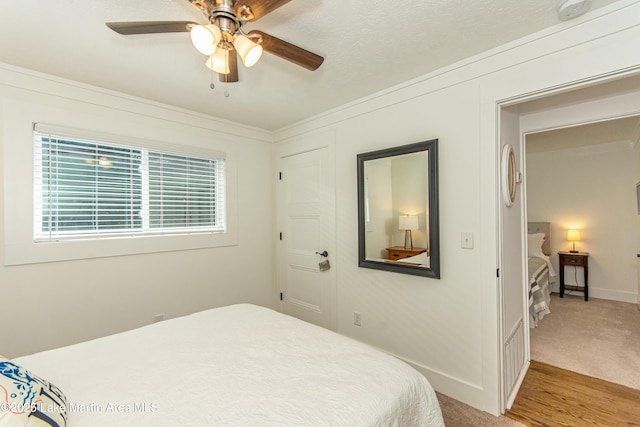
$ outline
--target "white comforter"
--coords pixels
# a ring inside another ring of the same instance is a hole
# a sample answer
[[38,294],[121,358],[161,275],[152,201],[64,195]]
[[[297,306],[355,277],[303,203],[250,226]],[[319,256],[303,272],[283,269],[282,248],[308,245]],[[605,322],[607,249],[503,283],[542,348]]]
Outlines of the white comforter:
[[69,427],[166,426],[444,426],[442,417],[434,391],[424,377],[402,361],[349,338],[264,308],[243,304],[205,311],[80,344],[15,359],[17,363],[58,386],[69,398]]

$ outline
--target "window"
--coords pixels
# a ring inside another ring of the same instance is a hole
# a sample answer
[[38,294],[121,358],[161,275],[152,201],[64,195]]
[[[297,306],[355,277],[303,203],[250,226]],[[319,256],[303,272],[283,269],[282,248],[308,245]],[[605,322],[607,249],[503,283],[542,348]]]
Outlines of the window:
[[225,156],[217,158],[198,157],[137,146],[130,146],[47,132],[35,125],[34,137],[34,242],[86,239],[221,232],[225,232]]

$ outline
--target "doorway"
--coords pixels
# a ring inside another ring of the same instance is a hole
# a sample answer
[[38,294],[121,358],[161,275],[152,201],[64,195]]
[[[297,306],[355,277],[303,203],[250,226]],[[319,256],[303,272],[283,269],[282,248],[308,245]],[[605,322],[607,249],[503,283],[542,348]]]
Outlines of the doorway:
[[[581,124],[600,122],[611,119],[640,114],[640,76],[626,75],[604,81],[592,82],[581,87],[564,88],[562,93],[556,92],[531,99],[521,99],[500,106],[500,150],[509,140],[517,154],[517,167],[522,180],[514,206],[520,204],[521,214],[510,207],[506,208],[501,198],[500,219],[501,262],[503,363],[502,367],[504,404],[507,409],[514,400],[530,361],[530,341],[528,323],[528,282],[526,274],[526,254],[525,247],[527,224],[526,187],[521,184],[527,180],[525,144],[525,134],[576,126]],[[514,261],[511,248],[519,248],[519,259]],[[521,284],[518,292],[513,290],[514,280]],[[512,219],[519,222],[516,231],[510,224]],[[505,227],[511,228],[508,234]]]
[[[552,251],[550,259],[557,276],[552,288],[550,311],[530,333],[531,359],[576,372],[638,389],[640,384],[633,357],[627,357],[640,349],[634,343],[634,336],[640,336],[640,329],[635,327],[640,317],[636,308],[638,279],[636,265],[637,241],[634,233],[638,220],[635,190],[638,173],[638,143],[640,128],[640,116],[629,116],[525,135],[527,215],[530,221],[546,221],[552,224],[550,240]],[[585,301],[584,293],[574,288],[584,286],[584,268],[573,266],[560,267],[558,252],[575,249],[589,260],[589,300]],[[572,290],[565,292],[564,299],[558,296],[561,268],[565,268],[564,281]],[[571,229],[578,230],[582,240],[571,243],[567,233]]]

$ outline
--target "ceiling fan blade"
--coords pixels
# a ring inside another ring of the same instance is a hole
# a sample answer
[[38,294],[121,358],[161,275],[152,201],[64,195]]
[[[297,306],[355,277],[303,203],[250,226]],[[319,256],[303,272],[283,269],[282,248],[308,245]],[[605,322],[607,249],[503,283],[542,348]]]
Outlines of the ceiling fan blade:
[[237,17],[241,21],[254,21],[280,7],[292,0],[236,0],[234,7]]
[[238,82],[238,64],[237,53],[234,51],[230,51],[228,59],[230,72],[229,74],[219,74],[219,81],[225,83],[229,83]]
[[127,35],[160,33],[185,32],[189,32],[192,25],[199,25],[195,22],[183,21],[150,21],[146,22],[109,22],[105,24],[114,31],[120,34]]
[[248,34],[259,34],[262,38],[262,43],[261,45],[265,51],[312,71],[316,70],[323,62],[324,58],[316,54],[258,30],[253,30]]

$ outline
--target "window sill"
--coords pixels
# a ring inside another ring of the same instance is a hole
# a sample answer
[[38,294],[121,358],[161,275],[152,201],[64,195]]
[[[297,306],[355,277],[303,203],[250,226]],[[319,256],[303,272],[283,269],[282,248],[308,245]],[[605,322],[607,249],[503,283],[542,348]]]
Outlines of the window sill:
[[237,237],[235,233],[228,232],[226,233],[213,233],[186,235],[165,236],[152,236],[87,240],[74,240],[54,242],[31,242],[25,245],[5,245],[4,265],[8,266],[85,259],[155,253],[199,249],[237,245]]

